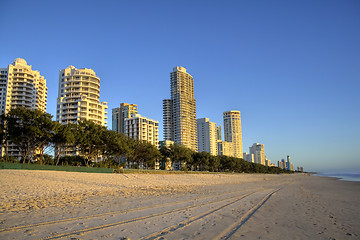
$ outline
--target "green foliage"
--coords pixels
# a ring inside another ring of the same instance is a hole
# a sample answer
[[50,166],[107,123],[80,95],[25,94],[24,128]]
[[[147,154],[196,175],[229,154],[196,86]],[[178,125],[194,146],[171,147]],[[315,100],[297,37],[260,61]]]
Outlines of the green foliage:
[[64,157],[60,157],[59,161],[59,165],[70,166],[86,166],[87,164],[91,164],[91,161],[90,163],[85,161],[85,159],[81,156],[62,156]]
[[20,108],[11,109],[5,117],[7,135],[7,139],[14,143],[16,147],[19,151],[24,161],[29,163],[36,152],[36,150],[41,151],[46,145],[50,144],[52,138],[54,122],[51,120],[52,116],[50,114],[44,113],[38,110],[30,110],[22,107]]
[[[291,173],[291,171],[285,170],[275,167],[269,167],[259,164],[251,163],[239,158],[224,156],[213,156],[206,152],[195,152],[183,146],[176,144],[158,149],[150,143],[131,139],[122,134],[111,131],[90,121],[82,121],[77,124],[72,124],[62,125],[51,120],[51,115],[37,110],[31,110],[24,108],[17,108],[11,110],[6,116],[2,115],[0,121],[0,139],[2,144],[7,144],[7,139],[15,144],[21,153],[22,162],[34,163],[42,165],[85,166],[113,168],[118,169],[127,165],[132,168],[153,169],[157,161],[160,161],[160,169],[165,169],[166,163],[172,162],[177,164],[181,170],[186,171],[237,172],[242,173]],[[50,145],[53,147],[55,154],[54,158],[43,153],[45,147]],[[79,152],[81,156],[64,156],[66,150],[70,150]],[[0,159],[1,162],[11,162],[15,160],[5,156]]]

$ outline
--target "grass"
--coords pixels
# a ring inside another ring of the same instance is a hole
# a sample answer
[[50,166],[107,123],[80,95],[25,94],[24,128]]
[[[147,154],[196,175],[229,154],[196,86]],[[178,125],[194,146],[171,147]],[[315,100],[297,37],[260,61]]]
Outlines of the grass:
[[[113,168],[88,167],[65,166],[45,165],[31,164],[9,163],[4,162],[0,162],[0,169],[11,169],[34,170],[38,170],[59,171],[76,172],[99,173],[113,173]],[[187,174],[217,174],[213,172],[197,171],[173,171],[161,170],[139,169],[120,169],[121,173],[130,174]]]
[[86,167],[66,166],[45,165],[31,164],[10,163],[0,162],[0,169],[13,169],[34,170],[44,170],[57,171],[78,172],[99,173],[113,173],[113,169],[111,168],[98,168]]

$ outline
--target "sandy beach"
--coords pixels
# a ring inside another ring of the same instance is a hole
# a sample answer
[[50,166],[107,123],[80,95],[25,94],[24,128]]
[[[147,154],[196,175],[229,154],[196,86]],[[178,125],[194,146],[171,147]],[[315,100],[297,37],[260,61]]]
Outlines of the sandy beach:
[[0,170],[0,239],[360,239],[360,182],[346,182],[331,178],[312,176],[304,174],[280,175],[246,174],[109,174],[20,170]]

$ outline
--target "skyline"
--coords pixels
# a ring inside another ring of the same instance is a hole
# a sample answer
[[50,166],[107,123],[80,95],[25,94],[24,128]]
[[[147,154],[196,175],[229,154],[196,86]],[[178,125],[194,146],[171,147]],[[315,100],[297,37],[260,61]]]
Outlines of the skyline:
[[243,151],[248,153],[248,148],[257,142],[265,145],[265,155],[274,163],[290,155],[295,166],[304,166],[305,171],[310,171],[346,168],[360,170],[360,161],[356,150],[359,144],[360,130],[358,122],[360,115],[359,79],[360,53],[360,3],[356,1],[303,1],[299,3],[290,3],[286,1],[247,3],[231,1],[224,4],[210,1],[193,3],[186,0],[180,5],[163,1],[148,3],[144,1],[119,3],[110,1],[107,5],[98,5],[94,2],[61,2],[70,9],[59,12],[56,3],[49,2],[3,1],[4,9],[17,9],[16,18],[9,10],[0,15],[0,26],[8,32],[1,41],[0,67],[6,67],[19,57],[24,59],[47,80],[48,94],[47,111],[55,117],[59,70],[64,69],[71,65],[77,68],[91,68],[100,78],[100,101],[108,101],[108,127],[111,128],[111,110],[124,102],[138,105],[139,114],[160,121],[160,141],[163,137],[162,100],[169,97],[169,83],[171,68],[183,65],[194,78],[194,94],[197,101],[197,118],[209,118],[212,122],[223,125],[222,113],[229,110],[240,110],[242,118]]

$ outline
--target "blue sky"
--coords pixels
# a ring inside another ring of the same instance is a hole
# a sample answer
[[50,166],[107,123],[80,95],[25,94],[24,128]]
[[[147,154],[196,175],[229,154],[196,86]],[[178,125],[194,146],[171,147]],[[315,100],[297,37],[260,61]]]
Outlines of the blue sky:
[[111,110],[123,102],[138,104],[139,114],[160,121],[160,130],[162,139],[162,100],[170,97],[170,85],[169,74],[175,66],[184,66],[194,78],[195,96],[197,103],[197,118],[206,117],[218,124],[222,124],[222,112],[229,110],[240,110],[242,115],[243,142],[244,152],[255,142],[264,143],[266,156],[275,163],[290,154],[295,166],[304,166],[305,170],[360,169],[360,158],[358,152],[360,140],[360,2],[356,0],[336,1],[327,0],[297,1],[98,1],[15,1],[1,0],[0,6],[3,11],[0,16],[1,37],[0,67],[7,67],[17,57],[23,58],[47,79],[48,93],[48,112],[55,116],[58,78],[58,71],[70,65],[80,68],[92,68],[101,79],[101,101],[108,101],[108,126],[111,127]]

